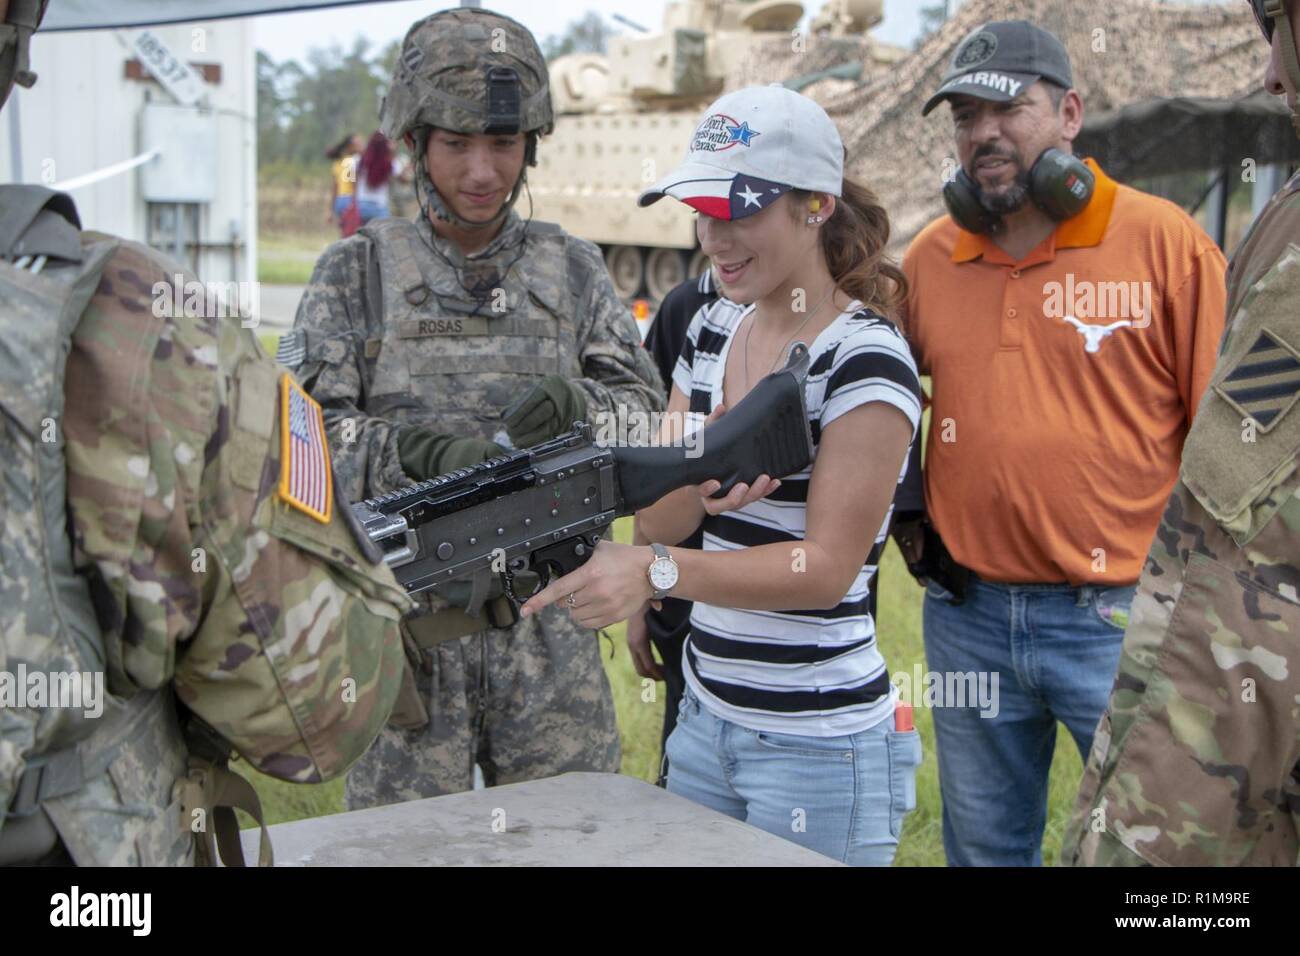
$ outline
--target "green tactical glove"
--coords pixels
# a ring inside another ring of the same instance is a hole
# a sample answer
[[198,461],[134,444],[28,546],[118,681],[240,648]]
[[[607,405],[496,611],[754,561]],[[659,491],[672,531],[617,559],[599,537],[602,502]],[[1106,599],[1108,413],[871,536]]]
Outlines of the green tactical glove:
[[528,393],[506,413],[504,420],[508,436],[516,448],[527,448],[553,438],[571,428],[575,421],[585,420],[587,413],[587,399],[585,393],[562,376],[552,374],[546,376]]
[[421,481],[461,468],[475,465],[489,458],[506,454],[505,450],[491,441],[440,434],[419,426],[408,426],[399,431],[397,442],[400,463],[406,474],[414,481]]

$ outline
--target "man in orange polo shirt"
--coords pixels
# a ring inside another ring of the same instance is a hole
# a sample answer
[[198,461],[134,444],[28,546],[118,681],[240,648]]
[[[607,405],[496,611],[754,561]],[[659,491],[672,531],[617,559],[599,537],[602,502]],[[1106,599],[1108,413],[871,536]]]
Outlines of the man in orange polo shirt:
[[1210,238],[1176,205],[1113,182],[1096,164],[1071,154],[1084,115],[1066,51],[1055,36],[1025,21],[986,23],[964,39],[926,112],[949,101],[961,173],[944,190],[950,214],[923,229],[903,260],[911,288],[904,321],[918,366],[932,377],[931,420],[924,474],[928,529],[914,520],[897,528],[900,545],[926,581],[924,628],[928,664],[949,689],[980,688],[981,694],[951,694],[934,709],[946,852],[951,865],[1040,865],[1049,769],[1060,719],[1085,757],[1113,682],[1135,582],[1176,476],[1182,444],[1213,367],[1223,326],[1225,259]]

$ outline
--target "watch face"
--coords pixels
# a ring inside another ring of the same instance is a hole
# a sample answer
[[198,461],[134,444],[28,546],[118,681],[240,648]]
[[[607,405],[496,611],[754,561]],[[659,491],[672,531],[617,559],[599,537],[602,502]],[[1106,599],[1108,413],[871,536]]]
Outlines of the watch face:
[[661,557],[655,560],[650,568],[649,574],[652,585],[656,590],[665,591],[670,589],[677,583],[678,575],[677,567],[671,558]]

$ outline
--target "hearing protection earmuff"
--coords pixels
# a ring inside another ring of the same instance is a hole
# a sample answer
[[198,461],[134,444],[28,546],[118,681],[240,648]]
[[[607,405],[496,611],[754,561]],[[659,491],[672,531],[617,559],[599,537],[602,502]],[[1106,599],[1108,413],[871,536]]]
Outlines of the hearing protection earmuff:
[[[1095,177],[1092,171],[1080,158],[1056,148],[1048,148],[1036,160],[1029,172],[1029,196],[1036,206],[1054,221],[1064,221],[1080,213],[1090,202],[1095,186]],[[950,215],[960,228],[977,234],[995,231],[1001,223],[1002,217],[985,209],[979,199],[980,189],[963,168],[959,168],[953,180],[944,186],[943,199]]]

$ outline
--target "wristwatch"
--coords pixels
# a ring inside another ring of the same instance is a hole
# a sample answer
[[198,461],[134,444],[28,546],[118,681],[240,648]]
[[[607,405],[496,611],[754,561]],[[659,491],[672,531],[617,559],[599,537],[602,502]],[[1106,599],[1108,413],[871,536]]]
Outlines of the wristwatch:
[[652,600],[662,600],[678,581],[678,567],[663,545],[655,543],[650,545],[655,556],[647,571],[647,575],[652,588]]

